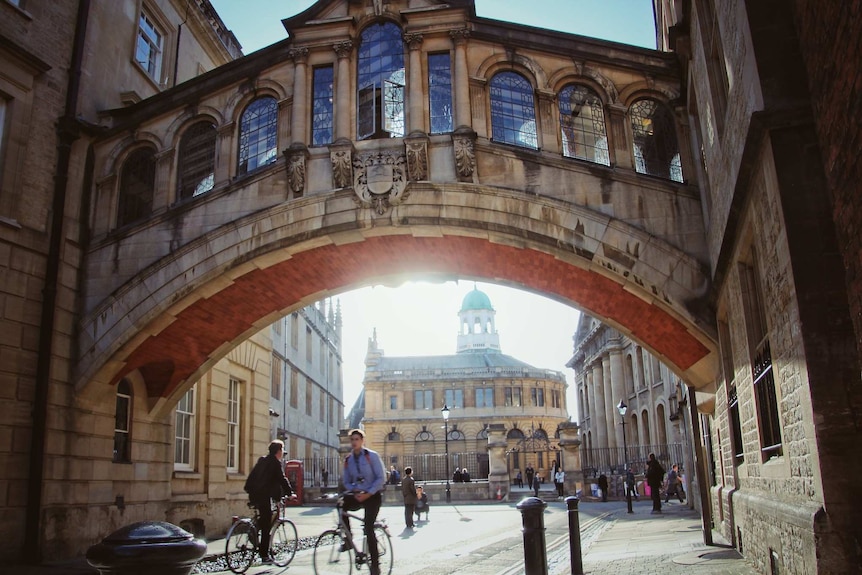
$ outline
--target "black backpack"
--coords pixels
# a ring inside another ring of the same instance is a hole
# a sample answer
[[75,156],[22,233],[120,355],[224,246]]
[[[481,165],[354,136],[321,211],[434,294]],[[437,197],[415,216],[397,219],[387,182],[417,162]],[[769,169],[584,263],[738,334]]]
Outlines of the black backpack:
[[244,485],[244,489],[249,495],[249,501],[256,502],[270,495],[266,491],[266,483],[262,468],[264,464],[265,457],[260,457],[256,464],[248,476]]

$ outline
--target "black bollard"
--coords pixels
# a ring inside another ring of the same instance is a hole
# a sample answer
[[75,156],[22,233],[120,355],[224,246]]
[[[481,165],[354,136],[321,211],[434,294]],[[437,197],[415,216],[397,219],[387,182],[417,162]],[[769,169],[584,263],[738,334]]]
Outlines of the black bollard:
[[581,540],[580,532],[578,508],[579,498],[570,496],[565,499],[568,511],[570,550],[571,575],[584,575],[583,568]]
[[181,528],[167,522],[155,521],[133,523],[116,531],[99,543],[89,548],[86,554],[87,561],[103,575],[188,575],[194,566],[206,553],[206,544]]
[[548,573],[544,532],[543,514],[547,504],[541,499],[534,497],[528,497],[519,502],[516,507],[521,511],[522,515],[525,567],[524,575],[547,575]]

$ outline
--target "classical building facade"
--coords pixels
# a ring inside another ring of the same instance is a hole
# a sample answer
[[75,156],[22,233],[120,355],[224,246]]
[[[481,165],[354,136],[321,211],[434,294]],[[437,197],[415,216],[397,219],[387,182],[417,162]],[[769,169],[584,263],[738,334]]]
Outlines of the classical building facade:
[[[567,384],[564,375],[554,370],[537,368],[502,353],[495,321],[496,311],[485,293],[475,288],[464,297],[458,314],[459,324],[455,354],[438,356],[387,357],[378,343],[376,333],[369,340],[363,394],[364,409],[362,421],[368,443],[380,452],[388,466],[414,465],[426,479],[443,479],[440,475],[429,477],[429,473],[440,473],[440,468],[430,469],[421,463],[423,455],[445,454],[444,430],[448,427],[449,468],[467,468],[473,478],[488,479],[488,429],[490,424],[499,424],[505,427],[510,477],[530,465],[546,479],[552,463],[560,458],[558,426],[568,420],[566,401]],[[444,406],[449,408],[448,424],[444,424],[441,411]],[[525,445],[542,447],[525,450]]]
[[305,485],[320,486],[322,466],[338,460],[339,433],[344,427],[342,332],[341,310],[329,298],[299,309],[272,324],[273,358],[270,412],[272,426],[270,435],[285,441],[289,458],[305,460],[311,468],[305,469]]
[[[207,3],[170,0],[49,2],[0,1],[0,294],[0,515],[0,558],[68,558],[130,521],[168,517],[174,444],[169,419],[188,390],[251,335],[320,298],[362,285],[420,274],[497,281],[567,301],[618,330],[668,365],[689,387],[699,475],[704,478],[705,538],[716,527],[766,573],[850,573],[859,567],[862,542],[854,497],[862,490],[862,458],[851,457],[862,439],[859,198],[859,59],[849,57],[862,34],[855,3],[769,0],[656,0],[658,51],[479,18],[471,0],[322,0],[284,22],[288,38],[236,61],[228,34]],[[113,461],[126,448],[115,424],[130,395],[134,404],[130,463]],[[236,495],[253,459],[250,450],[224,489]],[[266,442],[273,423],[266,417],[248,430],[253,441]],[[715,483],[708,480],[707,450],[715,462]],[[270,389],[259,401],[267,411]]]
[[[665,365],[636,342],[609,326],[583,313],[574,336],[574,354],[566,365],[574,370],[578,417],[584,449],[624,448],[622,419],[626,422],[626,446],[654,446],[683,443],[685,430],[680,428],[680,399],[686,391],[683,382]],[[627,407],[624,417],[619,412],[620,401]],[[643,473],[642,462],[638,472]]]

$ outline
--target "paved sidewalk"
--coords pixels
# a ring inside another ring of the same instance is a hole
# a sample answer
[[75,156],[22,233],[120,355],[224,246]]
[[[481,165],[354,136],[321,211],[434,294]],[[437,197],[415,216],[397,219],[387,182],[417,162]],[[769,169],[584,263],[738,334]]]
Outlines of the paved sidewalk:
[[[756,575],[757,571],[734,549],[714,534],[714,546],[704,545],[700,516],[683,504],[664,504],[662,515],[651,515],[649,505],[636,505],[634,514],[627,514],[624,508],[604,518],[604,529],[595,537],[583,544],[583,567],[585,575],[596,575],[612,573],[616,575],[693,575],[701,574],[742,575]],[[571,575],[571,564],[567,543],[564,549],[557,549],[549,555],[549,574],[554,575]]]

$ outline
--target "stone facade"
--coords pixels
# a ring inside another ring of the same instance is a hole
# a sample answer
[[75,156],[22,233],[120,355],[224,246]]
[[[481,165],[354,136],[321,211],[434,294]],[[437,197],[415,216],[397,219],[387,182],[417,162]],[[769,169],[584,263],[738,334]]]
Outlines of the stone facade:
[[[568,301],[635,340],[693,388],[715,468],[710,504],[712,522],[765,572],[849,573],[859,565],[860,533],[853,497],[859,492],[862,460],[848,456],[859,443],[860,384],[858,223],[855,95],[848,87],[859,66],[835,55],[859,36],[859,12],[849,4],[656,0],[660,45],[670,54],[478,18],[470,0],[321,1],[285,22],[290,38],[237,61],[219,21],[196,3],[175,51],[187,3],[174,0],[106,3],[71,3],[0,2],[0,92],[6,118],[0,143],[0,293],[3,297],[0,336],[0,558],[73,556],[132,517],[164,518],[172,487],[170,415],[184,394],[246,339],[281,317],[342,289],[419,274],[492,279]],[[355,73],[365,31],[374,26],[397,29],[393,55],[403,46],[404,68],[361,85]],[[180,153],[189,127],[210,122],[212,168],[191,197],[183,196],[179,176],[192,167]],[[242,153],[243,113],[260,96],[274,112],[271,140],[257,170]],[[125,379],[134,399],[133,465],[112,463],[117,390]],[[449,54],[451,124],[437,131],[438,110],[427,97],[429,56]],[[331,66],[333,79],[331,138],[311,119],[316,71]],[[592,155],[579,154],[571,118],[599,104],[606,132],[590,140]],[[162,27],[162,62],[134,60],[141,6],[151,27]],[[515,92],[534,101],[513,131],[501,128],[501,94]],[[387,81],[392,124],[358,126],[383,104],[373,86]],[[678,149],[648,145],[660,124],[677,136]],[[269,420],[250,429],[252,446],[270,438]],[[73,540],[62,534],[83,523],[94,529]]]
[[859,458],[848,457],[860,440],[859,412],[861,403],[859,358],[858,209],[858,178],[847,177],[860,163],[848,142],[858,137],[858,123],[851,120],[858,103],[846,88],[859,80],[859,63],[840,55],[859,42],[859,11],[839,3],[719,2],[656,2],[662,45],[676,52],[689,77],[685,104],[692,115],[692,138],[701,151],[702,180],[721,361],[715,396],[697,392],[714,463],[711,502],[712,523],[765,573],[857,573],[862,538],[853,500],[862,480]]

